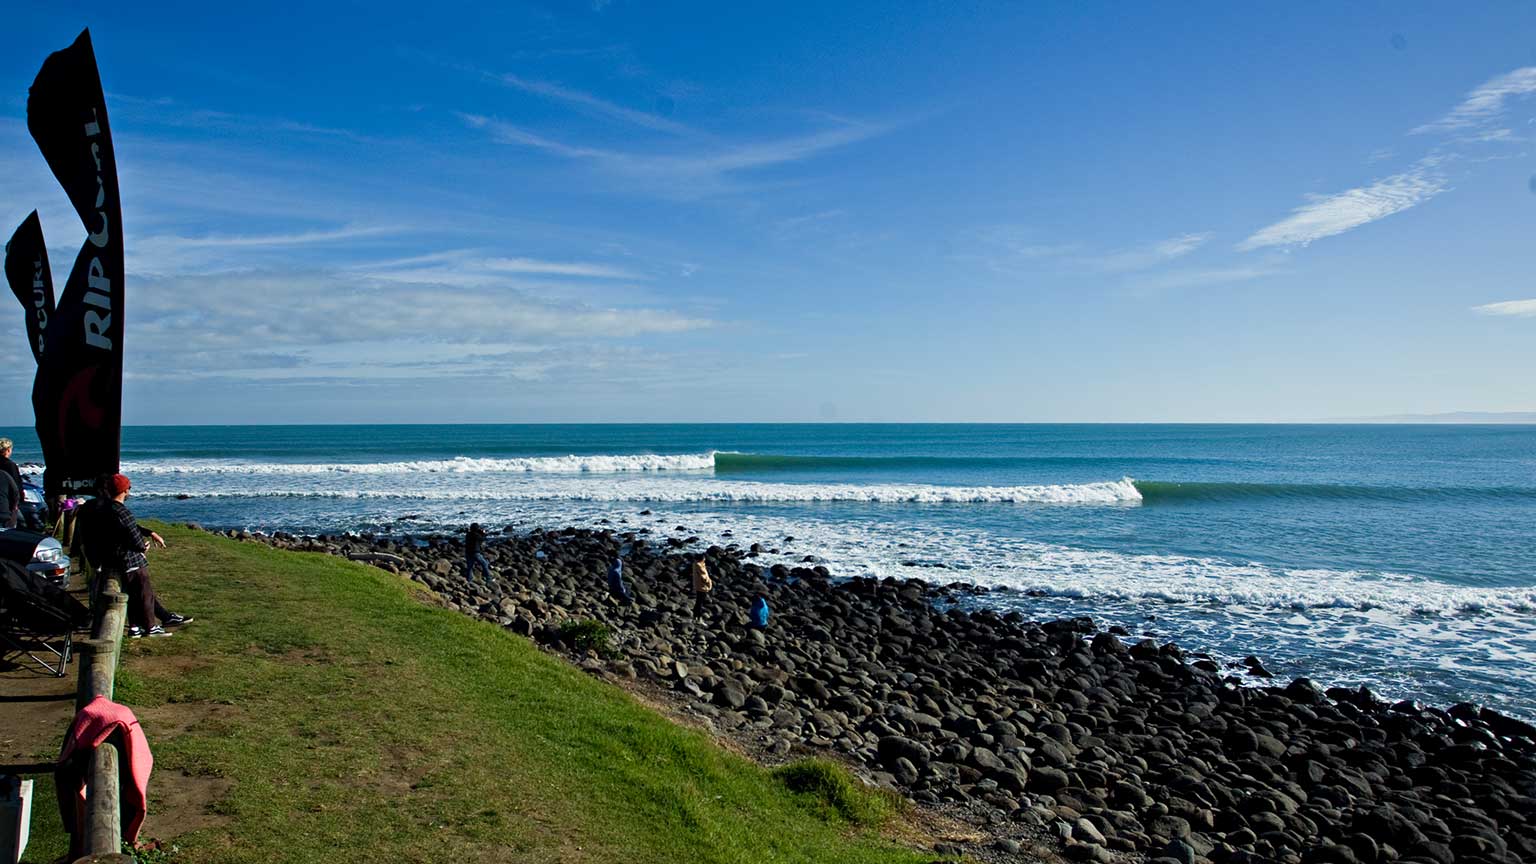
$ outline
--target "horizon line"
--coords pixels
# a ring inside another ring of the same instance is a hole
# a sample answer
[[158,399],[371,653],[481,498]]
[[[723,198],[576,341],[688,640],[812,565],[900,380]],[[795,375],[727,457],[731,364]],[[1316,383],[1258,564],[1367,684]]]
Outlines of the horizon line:
[[[456,426],[735,426],[743,425],[912,426],[1067,426],[1071,425],[1124,426],[1226,425],[1231,426],[1340,426],[1360,425],[1381,426],[1536,426],[1536,412],[1508,412],[1516,416],[1506,420],[1492,419],[1433,418],[1443,415],[1424,415],[1424,419],[1370,418],[1352,418],[1289,420],[914,420],[599,420],[541,420],[418,422],[372,421],[302,421],[278,423],[237,422],[223,423],[152,423],[122,424],[122,428],[189,428],[379,426],[417,427]],[[30,426],[0,426],[4,428],[30,429]]]

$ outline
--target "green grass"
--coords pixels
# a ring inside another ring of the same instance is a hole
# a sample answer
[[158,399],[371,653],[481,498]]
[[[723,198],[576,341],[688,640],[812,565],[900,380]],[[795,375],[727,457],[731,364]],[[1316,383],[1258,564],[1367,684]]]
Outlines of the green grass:
[[[150,811],[174,789],[208,789],[201,826],[175,837],[177,862],[495,861],[518,862],[900,862],[932,859],[885,839],[893,832],[908,832],[892,799],[859,786],[837,765],[815,761],[770,772],[715,746],[705,734],[674,725],[616,688],[589,678],[511,633],[420,602],[418,586],[381,570],[317,554],[290,553],[157,525],[171,547],[152,557],[152,575],[168,607],[200,619],[171,639],[132,642],[118,678],[118,699],[139,712],[156,757]],[[161,824],[162,840],[178,832]]]
[[907,802],[893,791],[870,789],[853,777],[842,765],[827,759],[809,758],[781,766],[772,771],[773,777],[786,788],[797,794],[800,803],[822,820],[841,821],[854,825],[879,828],[909,809]]
[[[33,776],[34,784],[32,804],[32,818],[28,845],[21,859],[22,864],[48,864],[68,851],[68,836],[64,831],[56,802],[55,786],[51,775]],[[58,748],[54,747],[50,752],[37,754],[39,760],[52,760],[58,756]]]
[[597,620],[566,620],[557,628],[562,642],[573,647],[579,652],[594,651],[601,656],[610,657],[618,655],[610,646],[611,631],[608,626]]

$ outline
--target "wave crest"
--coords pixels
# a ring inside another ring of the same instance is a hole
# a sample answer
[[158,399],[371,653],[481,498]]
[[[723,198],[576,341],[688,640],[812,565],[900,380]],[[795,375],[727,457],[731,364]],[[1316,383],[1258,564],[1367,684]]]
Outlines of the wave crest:
[[196,460],[174,463],[128,463],[123,466],[124,473],[155,476],[200,475],[295,476],[410,474],[422,473],[463,474],[507,473],[554,474],[594,474],[673,471],[704,471],[713,469],[715,453],[669,455],[645,454],[614,455],[610,454],[496,458],[459,457],[441,460],[421,460],[369,463],[257,463],[234,460]]
[[1129,504],[1142,500],[1132,480],[1125,478],[1118,481],[1070,485],[994,487],[955,487],[913,484],[894,485],[802,484],[708,481],[683,482],[639,479],[600,485],[569,479],[477,489],[308,490],[230,489],[176,492],[147,489],[139,498],[363,498],[417,500],[643,502],[676,503],[714,503],[830,502],[924,504],[1026,503],[1035,504]]

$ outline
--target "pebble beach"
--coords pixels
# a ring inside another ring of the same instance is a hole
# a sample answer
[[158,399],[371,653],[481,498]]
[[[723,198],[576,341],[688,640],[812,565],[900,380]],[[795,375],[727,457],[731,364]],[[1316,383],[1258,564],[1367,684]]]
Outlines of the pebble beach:
[[[661,698],[714,733],[768,762],[814,753],[842,759],[870,782],[895,789],[915,803],[972,824],[981,839],[960,850],[986,860],[1028,860],[1054,852],[1079,861],[1282,862],[1536,862],[1536,727],[1472,703],[1436,705],[1382,699],[1366,688],[1323,688],[1308,679],[1264,680],[1262,657],[1227,663],[1085,617],[1036,621],[996,610],[988,589],[963,583],[842,577],[822,566],[759,565],[765,546],[751,542],[703,548],[695,537],[652,538],[633,531],[566,529],[503,532],[487,548],[497,585],[469,584],[461,577],[462,541],[454,536],[293,535],[228,531],[239,539],[363,560],[419,581],[456,610],[536,640],[591,673]],[[717,585],[699,618],[693,617],[687,567],[702,552]],[[623,604],[606,594],[603,571],[622,552],[636,602]],[[766,631],[748,627],[747,606],[757,591],[767,595],[774,614]]]

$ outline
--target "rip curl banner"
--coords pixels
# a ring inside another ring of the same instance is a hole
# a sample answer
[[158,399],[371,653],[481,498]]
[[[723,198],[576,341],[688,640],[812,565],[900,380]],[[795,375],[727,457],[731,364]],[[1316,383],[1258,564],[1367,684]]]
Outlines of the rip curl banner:
[[47,327],[55,312],[55,303],[52,279],[38,213],[34,210],[18,227],[5,248],[4,272],[8,283],[24,310],[28,341],[37,362],[41,364],[44,351],[44,340]]
[[118,178],[103,92],[88,29],[70,46],[47,57],[30,90],[27,105],[28,129],[52,171],[73,204],[87,235],[44,333],[44,348],[32,391],[36,426],[46,465],[45,486],[50,493],[90,490],[94,476],[119,470],[123,357],[124,251]]

